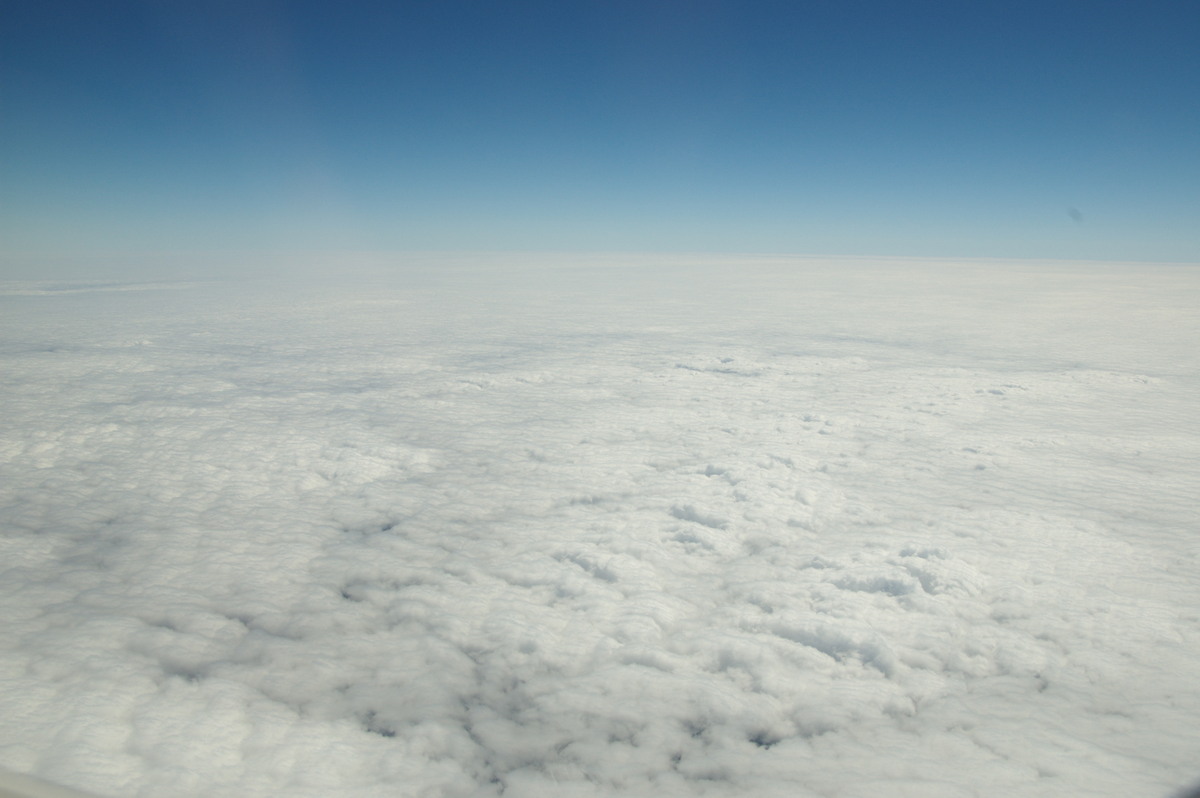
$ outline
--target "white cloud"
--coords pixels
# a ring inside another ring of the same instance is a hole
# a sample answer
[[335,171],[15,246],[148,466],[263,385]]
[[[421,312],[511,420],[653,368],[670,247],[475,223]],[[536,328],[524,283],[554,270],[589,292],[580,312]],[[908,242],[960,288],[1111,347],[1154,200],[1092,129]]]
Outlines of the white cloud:
[[616,268],[456,268],[439,282],[279,288],[198,284],[187,290],[7,291],[3,303],[0,598],[6,618],[0,649],[0,765],[110,795],[841,795],[1163,795],[1196,776],[1200,588],[1194,579],[1200,426],[1195,417],[1200,276],[1185,268],[709,260],[688,269],[666,260]]

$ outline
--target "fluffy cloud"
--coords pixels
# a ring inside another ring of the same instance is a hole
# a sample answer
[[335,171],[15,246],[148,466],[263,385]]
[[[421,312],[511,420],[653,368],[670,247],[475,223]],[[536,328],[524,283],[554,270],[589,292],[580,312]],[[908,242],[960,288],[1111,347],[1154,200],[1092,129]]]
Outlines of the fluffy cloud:
[[574,796],[1163,795],[1197,776],[1200,638],[1194,498],[1200,490],[1200,427],[1195,416],[1198,275],[1181,268],[759,261],[458,267],[416,284],[144,286],[12,286],[3,296],[0,581],[0,765],[110,795]]

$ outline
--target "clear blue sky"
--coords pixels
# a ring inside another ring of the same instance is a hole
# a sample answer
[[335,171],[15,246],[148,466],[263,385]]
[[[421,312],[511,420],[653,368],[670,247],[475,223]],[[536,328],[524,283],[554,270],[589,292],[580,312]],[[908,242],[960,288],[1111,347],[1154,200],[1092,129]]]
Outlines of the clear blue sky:
[[11,262],[42,255],[187,251],[410,250],[652,250],[1200,261],[1200,1],[876,2],[667,2],[614,0],[535,2],[76,2],[4,0],[0,26],[0,254]]

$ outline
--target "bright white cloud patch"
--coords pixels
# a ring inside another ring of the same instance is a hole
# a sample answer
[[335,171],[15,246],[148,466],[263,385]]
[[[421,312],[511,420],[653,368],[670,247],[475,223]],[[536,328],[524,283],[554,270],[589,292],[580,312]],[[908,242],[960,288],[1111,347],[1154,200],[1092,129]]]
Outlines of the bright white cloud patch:
[[458,268],[437,279],[336,287],[213,285],[102,291],[21,284],[1,295],[0,505],[0,765],[114,796],[1047,796],[1162,796],[1200,775],[1200,549],[1196,501],[1200,493],[1200,273],[1184,267],[758,261]]

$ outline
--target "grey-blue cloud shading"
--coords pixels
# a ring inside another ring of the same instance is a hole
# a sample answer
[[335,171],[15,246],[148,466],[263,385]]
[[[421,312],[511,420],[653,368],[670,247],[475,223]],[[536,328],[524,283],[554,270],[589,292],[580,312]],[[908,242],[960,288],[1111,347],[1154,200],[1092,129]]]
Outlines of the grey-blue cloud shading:
[[1181,266],[773,258],[549,256],[400,263],[367,281],[4,282],[0,294],[0,679],[0,767],[109,796],[790,796],[1170,796],[1196,778],[1200,584],[1196,579],[1195,497],[1200,493],[1198,274]]

